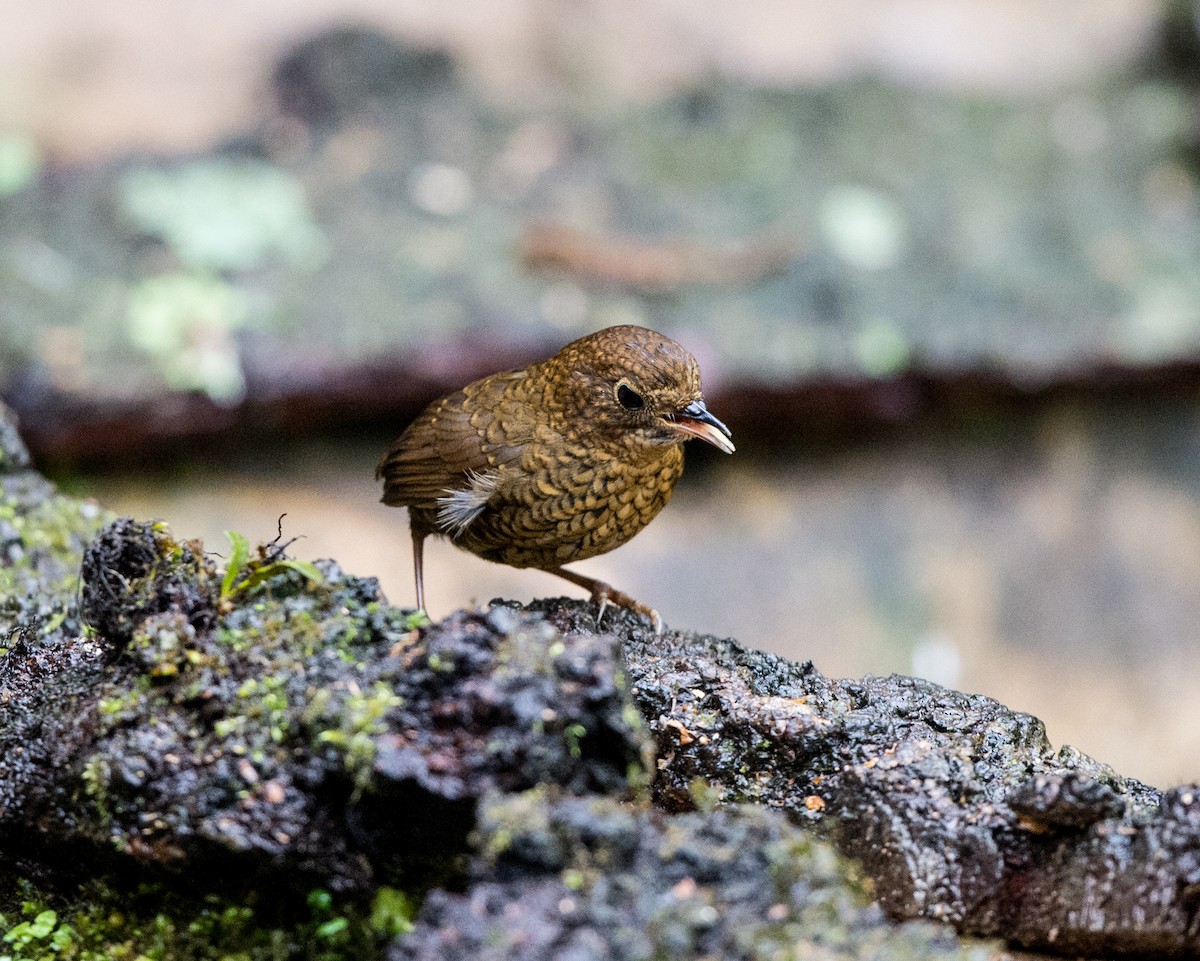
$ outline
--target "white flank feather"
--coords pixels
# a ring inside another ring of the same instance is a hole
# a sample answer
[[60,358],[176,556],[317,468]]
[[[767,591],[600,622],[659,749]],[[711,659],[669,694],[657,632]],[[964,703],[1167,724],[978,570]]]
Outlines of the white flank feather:
[[460,489],[447,489],[444,496],[437,499],[438,508],[437,517],[438,527],[453,537],[461,536],[468,526],[482,513],[496,488],[499,476],[497,471],[490,471],[482,474],[472,471],[468,471],[468,487]]

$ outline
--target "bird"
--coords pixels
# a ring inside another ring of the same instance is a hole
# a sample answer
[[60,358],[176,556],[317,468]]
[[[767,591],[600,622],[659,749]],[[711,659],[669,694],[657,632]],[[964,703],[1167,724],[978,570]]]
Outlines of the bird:
[[610,604],[626,608],[649,619],[657,635],[663,631],[658,612],[602,581],[568,569],[564,565],[603,554],[625,543],[647,525],[669,501],[683,470],[683,442],[696,437],[731,455],[735,449],[729,429],[706,408],[697,359],[679,343],[644,326],[622,325],[605,328],[566,344],[556,355],[521,368],[491,374],[431,403],[403,431],[379,461],[375,478],[383,483],[382,504],[407,507],[413,546],[417,608],[424,611],[423,546],[430,534],[447,538],[457,547],[492,562],[547,571],[587,590],[598,607],[597,624]]

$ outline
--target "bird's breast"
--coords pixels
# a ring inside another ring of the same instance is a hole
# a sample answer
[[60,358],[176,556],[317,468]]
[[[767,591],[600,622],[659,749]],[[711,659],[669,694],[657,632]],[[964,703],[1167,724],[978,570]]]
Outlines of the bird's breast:
[[612,450],[569,443],[528,447],[520,465],[508,467],[487,507],[469,526],[453,536],[455,543],[488,559],[520,567],[551,568],[607,552],[624,543],[646,526],[667,504],[682,471],[683,457],[681,445],[651,448],[648,452]]

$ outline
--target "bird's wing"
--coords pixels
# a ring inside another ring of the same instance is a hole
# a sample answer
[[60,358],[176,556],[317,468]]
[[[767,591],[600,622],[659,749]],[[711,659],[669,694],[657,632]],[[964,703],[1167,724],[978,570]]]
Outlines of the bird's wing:
[[494,475],[500,468],[519,459],[535,430],[520,393],[527,372],[515,371],[479,380],[427,407],[399,437],[377,467],[376,477],[384,481],[383,502],[393,506],[408,506],[434,511],[442,509],[447,492],[476,490],[479,478]]

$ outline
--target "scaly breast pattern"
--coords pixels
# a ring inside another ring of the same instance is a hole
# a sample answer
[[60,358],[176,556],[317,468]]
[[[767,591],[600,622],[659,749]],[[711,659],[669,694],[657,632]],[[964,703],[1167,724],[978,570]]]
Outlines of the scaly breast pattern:
[[682,445],[645,447],[629,439],[613,448],[589,446],[570,434],[555,434],[550,442],[527,445],[520,462],[504,469],[497,492],[486,511],[454,542],[485,558],[518,567],[552,568],[607,552],[626,542],[650,522],[668,502],[683,468]]

